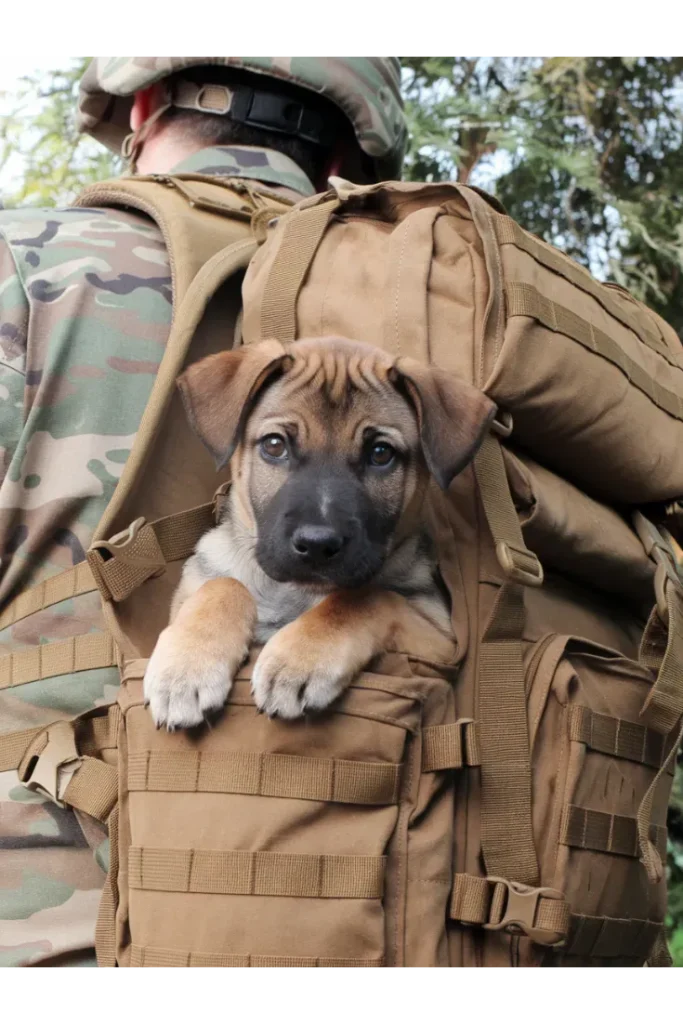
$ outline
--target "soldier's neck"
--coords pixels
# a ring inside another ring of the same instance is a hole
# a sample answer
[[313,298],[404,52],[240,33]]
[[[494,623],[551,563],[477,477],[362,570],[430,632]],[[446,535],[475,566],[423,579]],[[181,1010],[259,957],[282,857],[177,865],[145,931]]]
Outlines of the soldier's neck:
[[201,149],[202,145],[167,132],[155,132],[144,142],[136,164],[136,170],[138,174],[162,174],[171,170],[178,164]]

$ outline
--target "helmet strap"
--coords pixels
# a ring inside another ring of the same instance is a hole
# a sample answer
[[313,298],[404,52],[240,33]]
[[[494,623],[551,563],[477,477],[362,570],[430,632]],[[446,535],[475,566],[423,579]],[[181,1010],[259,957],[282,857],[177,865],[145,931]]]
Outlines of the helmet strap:
[[128,162],[128,174],[135,174],[137,161],[144,141],[148,138],[151,128],[162,115],[171,108],[172,103],[168,101],[159,107],[141,124],[137,130],[133,131],[126,136],[121,147],[121,154]]

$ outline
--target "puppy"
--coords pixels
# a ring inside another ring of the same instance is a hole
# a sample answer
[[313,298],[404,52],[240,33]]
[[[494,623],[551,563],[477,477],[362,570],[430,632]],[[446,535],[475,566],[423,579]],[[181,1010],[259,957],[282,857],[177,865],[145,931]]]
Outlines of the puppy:
[[231,461],[232,483],[221,523],[203,537],[186,565],[172,604],[170,625],[161,633],[145,674],[144,690],[156,724],[172,729],[197,725],[223,705],[251,643],[264,644],[253,671],[252,686],[256,707],[270,715],[290,719],[327,708],[376,655],[389,650],[405,651],[435,662],[449,663],[454,655],[448,600],[420,514],[430,472],[444,491],[475,453],[496,410],[485,394],[454,376],[408,359],[392,360],[384,351],[342,338],[301,340],[285,347],[275,340],[214,355],[188,368],[178,381],[192,427],[221,467]]

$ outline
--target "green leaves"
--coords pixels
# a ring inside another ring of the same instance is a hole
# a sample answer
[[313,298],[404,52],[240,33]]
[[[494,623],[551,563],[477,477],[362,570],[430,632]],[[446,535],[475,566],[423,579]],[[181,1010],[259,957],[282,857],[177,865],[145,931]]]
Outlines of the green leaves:
[[440,180],[452,178],[490,188],[523,226],[560,247],[603,279],[616,281],[657,310],[683,335],[683,297],[680,286],[683,263],[683,160],[683,58],[550,57],[541,58],[402,58],[412,144],[405,168],[408,178]]
[[[66,205],[85,185],[118,172],[120,162],[94,141],[77,133],[75,125],[76,99],[78,92],[78,84],[89,58],[74,58],[70,68],[31,74],[23,77],[12,95],[2,94],[3,106],[10,111],[0,118],[0,168],[13,178],[10,191],[0,196],[5,207],[33,205],[38,206]],[[16,178],[12,173],[17,167]]]

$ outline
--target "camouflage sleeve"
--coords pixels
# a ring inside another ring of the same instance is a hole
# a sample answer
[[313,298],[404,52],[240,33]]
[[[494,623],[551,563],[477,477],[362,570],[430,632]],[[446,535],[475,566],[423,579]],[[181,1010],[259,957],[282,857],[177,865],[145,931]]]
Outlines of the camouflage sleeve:
[[2,232],[0,232],[0,486],[3,481],[17,445],[23,425],[24,392],[26,368],[26,346],[29,311],[29,304],[22,280],[11,250]]

